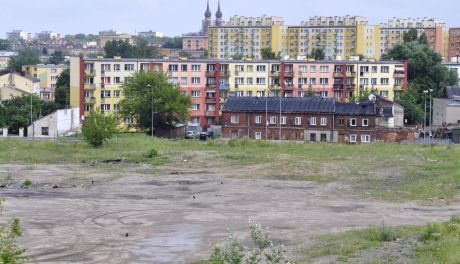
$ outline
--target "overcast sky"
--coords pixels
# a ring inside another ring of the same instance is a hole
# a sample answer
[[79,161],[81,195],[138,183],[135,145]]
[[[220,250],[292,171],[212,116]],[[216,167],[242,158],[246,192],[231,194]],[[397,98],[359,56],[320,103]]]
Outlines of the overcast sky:
[[[140,31],[152,30],[162,32],[169,36],[179,35],[183,33],[194,32],[200,29],[206,5],[206,0],[0,0],[1,13],[0,32],[0,37],[5,38],[5,32],[15,29],[21,29],[34,33],[44,30],[52,30],[62,34],[89,33],[96,33],[101,30],[112,29],[133,34]],[[231,15],[258,16],[265,14],[271,16],[283,16],[288,25],[296,25],[312,16],[318,15],[331,16],[355,15],[366,16],[371,24],[379,24],[393,17],[410,18],[423,17],[434,17],[444,19],[449,27],[460,26],[460,17],[458,13],[460,2],[456,0],[323,0],[316,1],[309,0],[221,0],[222,12],[226,21]],[[217,8],[217,0],[209,0],[213,17]]]

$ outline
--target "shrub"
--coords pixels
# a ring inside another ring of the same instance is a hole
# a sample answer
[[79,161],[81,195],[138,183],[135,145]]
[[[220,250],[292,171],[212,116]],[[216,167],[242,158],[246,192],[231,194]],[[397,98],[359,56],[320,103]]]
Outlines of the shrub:
[[118,131],[118,123],[117,118],[113,115],[106,115],[98,111],[92,110],[89,115],[85,119],[84,124],[82,128],[82,135],[84,140],[94,147],[98,147],[102,146],[104,142],[113,137]]
[[[25,249],[20,248],[16,243],[16,238],[20,237],[22,236],[22,232],[19,219],[14,218],[9,221],[7,225],[0,226],[0,263],[9,263],[13,264],[20,263],[25,263],[28,259],[28,257],[24,256]],[[0,200],[0,211],[1,209],[1,204],[2,200]]]
[[157,150],[152,148],[153,149],[149,149],[144,155],[145,158],[151,159],[157,157],[159,154]]
[[24,188],[25,187],[28,187],[32,185],[32,181],[30,179],[26,179],[23,183]]

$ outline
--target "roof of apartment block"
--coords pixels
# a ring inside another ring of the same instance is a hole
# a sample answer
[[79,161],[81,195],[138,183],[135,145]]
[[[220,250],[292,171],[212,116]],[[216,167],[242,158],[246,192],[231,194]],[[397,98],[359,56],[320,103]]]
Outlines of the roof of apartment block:
[[189,62],[202,63],[219,63],[223,64],[228,63],[281,63],[288,64],[292,63],[319,64],[403,64],[404,61],[393,60],[383,61],[365,61],[343,60],[326,60],[322,61],[302,60],[227,60],[193,59],[189,59],[185,60],[181,59],[160,59],[138,58],[120,58],[122,59],[114,58],[83,58],[87,62],[95,61],[93,62],[142,62],[146,63],[165,62],[170,62],[185,63]]
[[58,68],[67,69],[69,66],[65,64],[57,64],[59,65],[53,64],[38,64],[34,65],[25,65],[22,67],[28,67],[45,68]]
[[281,97],[240,97],[232,96],[227,98],[227,100],[221,112],[272,112],[280,112],[280,103],[281,105],[281,113],[333,113],[335,100],[328,98],[301,98],[291,97],[287,98]]

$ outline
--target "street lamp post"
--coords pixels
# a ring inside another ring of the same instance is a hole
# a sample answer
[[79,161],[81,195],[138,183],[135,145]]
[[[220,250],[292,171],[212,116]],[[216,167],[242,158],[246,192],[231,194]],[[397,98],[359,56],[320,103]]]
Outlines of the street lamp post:
[[427,109],[426,98],[428,91],[429,90],[425,90],[423,91],[424,95],[424,127],[423,131],[424,135],[424,139],[426,136],[426,125]]
[[279,99],[280,97],[279,104],[279,108],[280,112],[279,117],[279,138],[280,142],[282,140],[281,137],[282,133],[281,132],[281,126],[282,110],[282,101],[281,92],[280,90],[280,94]]
[[153,121],[153,106],[154,102],[153,93],[153,86],[149,84],[146,86],[151,88],[151,136],[153,139],[153,130],[154,126]]
[[265,140],[268,140],[268,101],[269,89],[266,89],[265,100]]
[[429,89],[430,94],[429,109],[429,136],[430,142],[431,144],[432,128],[432,94],[434,90],[433,89]]
[[32,97],[32,93],[31,91],[30,98],[30,126],[32,131],[29,132],[28,130],[28,135],[31,132],[32,136],[32,139],[34,139],[33,122],[33,104]]

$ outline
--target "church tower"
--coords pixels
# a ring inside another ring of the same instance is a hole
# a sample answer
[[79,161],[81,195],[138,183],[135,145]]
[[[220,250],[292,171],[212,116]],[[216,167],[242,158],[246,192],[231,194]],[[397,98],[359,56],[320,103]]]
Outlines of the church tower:
[[208,34],[208,27],[212,25],[212,21],[211,18],[212,16],[209,5],[209,0],[208,0],[207,4],[207,8],[205,12],[205,18],[202,22],[202,30],[203,35],[207,36]]
[[221,26],[223,25],[222,12],[220,6],[220,0],[219,0],[218,5],[218,9],[216,13],[216,26]]

